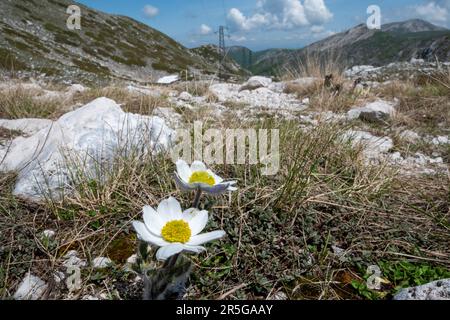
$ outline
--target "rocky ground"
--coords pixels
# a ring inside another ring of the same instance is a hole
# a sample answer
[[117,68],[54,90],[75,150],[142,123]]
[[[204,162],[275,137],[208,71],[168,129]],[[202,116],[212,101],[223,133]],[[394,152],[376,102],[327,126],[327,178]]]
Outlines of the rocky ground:
[[[214,245],[206,256],[194,257],[196,271],[186,298],[329,299],[365,298],[374,299],[390,298],[401,289],[450,277],[449,225],[450,101],[450,76],[448,64],[436,64],[413,61],[383,67],[357,66],[328,81],[321,76],[303,75],[280,82],[265,77],[254,77],[241,84],[210,81],[177,82],[165,85],[116,84],[100,88],[90,88],[77,84],[69,86],[33,81],[25,83],[19,80],[0,83],[0,217],[1,221],[0,240],[0,296],[4,298],[111,299],[137,299],[140,294],[140,280],[130,269],[136,244],[129,222],[138,216],[143,204],[152,204],[174,191],[170,177],[174,167],[165,152],[174,138],[176,129],[187,128],[197,119],[210,128],[276,128],[280,130],[281,171],[275,177],[260,177],[252,165],[216,166],[220,172],[239,181],[239,195],[207,204],[215,213],[215,223],[228,233],[225,243]],[[378,291],[366,287],[366,268],[370,265],[380,266],[383,285]],[[67,289],[68,266],[81,267],[83,283],[77,291]],[[409,296],[402,290],[396,298]]]

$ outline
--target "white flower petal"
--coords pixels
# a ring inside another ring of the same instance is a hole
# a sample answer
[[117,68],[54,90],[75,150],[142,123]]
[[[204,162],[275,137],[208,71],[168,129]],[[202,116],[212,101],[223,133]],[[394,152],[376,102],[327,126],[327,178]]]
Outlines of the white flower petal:
[[156,258],[161,261],[164,261],[176,254],[178,254],[184,251],[188,251],[196,253],[198,253],[202,252],[206,250],[204,247],[200,246],[185,245],[180,243],[173,243],[175,244],[170,244],[159,249],[156,254]]
[[191,208],[186,210],[185,210],[182,215],[182,219],[187,222],[188,222],[193,218],[194,218],[197,213],[199,210],[195,208]]
[[188,222],[191,229],[191,236],[195,236],[201,232],[205,227],[208,221],[208,211],[204,210],[200,211],[194,212],[192,218]]
[[173,197],[170,197],[168,200],[169,208],[172,215],[174,219],[181,219],[182,217],[182,209],[180,204],[178,200]]
[[198,246],[184,245],[184,250],[193,252],[195,253],[199,253],[206,250],[207,249],[201,246]]
[[215,180],[215,184],[219,184],[223,182],[224,180],[224,179],[217,175],[213,172],[210,170],[208,170],[208,173],[213,176],[214,180]]
[[236,181],[228,181],[223,183],[228,183],[229,186],[227,190],[230,191],[234,191],[238,190],[238,188],[233,186],[238,182]]
[[192,172],[188,164],[183,160],[178,160],[176,164],[177,170],[177,172],[179,176],[184,182],[188,183],[189,181],[189,179],[192,174]]
[[179,243],[173,243],[175,244],[170,244],[159,249],[156,254],[156,258],[161,261],[165,261],[166,260],[172,256],[179,253],[183,251],[185,247],[183,244]]
[[204,185],[204,184],[199,185],[199,188],[204,192],[208,194],[216,195],[218,194],[222,194],[227,191],[228,191],[229,184],[225,183],[221,183],[213,186]]
[[215,231],[198,235],[191,237],[190,241],[185,244],[195,246],[199,245],[215,240],[219,239],[225,236],[225,232],[220,230],[221,231]]
[[152,244],[158,246],[166,246],[168,243],[161,238],[154,235],[146,228],[145,224],[139,221],[133,221],[132,224],[140,239],[144,241]]
[[160,216],[153,208],[149,206],[145,206],[143,209],[143,217],[145,224],[145,225],[150,232],[157,236],[161,236],[161,231],[164,225],[165,225],[165,221],[162,220]]
[[206,171],[207,169],[206,165],[203,162],[199,161],[194,161],[191,166],[191,169],[192,173],[198,171]]
[[171,197],[169,198],[164,200],[160,202],[158,206],[157,211],[162,221],[167,222],[172,221],[178,219],[180,219],[182,213],[181,206],[175,198]]

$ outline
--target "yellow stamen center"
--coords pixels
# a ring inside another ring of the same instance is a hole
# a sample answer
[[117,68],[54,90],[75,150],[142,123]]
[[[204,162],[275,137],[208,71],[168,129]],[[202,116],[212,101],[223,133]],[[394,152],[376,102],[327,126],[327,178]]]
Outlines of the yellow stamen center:
[[191,176],[189,180],[189,183],[200,183],[205,184],[210,186],[214,186],[215,184],[215,180],[213,176],[212,175],[205,171],[195,171]]
[[183,220],[175,220],[167,223],[163,228],[161,232],[162,236],[167,242],[174,243],[184,243],[188,242],[191,236],[191,230],[188,223]]

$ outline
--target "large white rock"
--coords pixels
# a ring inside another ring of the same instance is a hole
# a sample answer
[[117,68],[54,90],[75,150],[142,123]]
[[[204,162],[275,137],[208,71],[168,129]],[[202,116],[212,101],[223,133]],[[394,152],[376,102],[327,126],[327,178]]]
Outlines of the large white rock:
[[263,87],[269,87],[271,84],[273,79],[261,76],[253,76],[255,77],[251,77],[246,83],[245,82],[241,88],[242,89],[252,90]]
[[395,104],[387,101],[379,100],[368,104],[363,107],[353,109],[349,111],[347,115],[349,120],[360,119],[365,121],[376,122],[385,121],[395,114]]
[[38,277],[28,273],[23,280],[19,286],[13,297],[17,300],[37,300],[41,298],[49,286],[42,280]]
[[164,120],[159,117],[149,117],[123,112],[119,105],[112,100],[105,98],[99,98],[84,106],[64,115],[59,119],[29,137],[19,137],[12,141],[11,145],[6,155],[0,149],[0,158],[4,157],[4,161],[0,164],[0,171],[18,171],[18,179],[13,193],[34,200],[40,200],[45,195],[57,198],[63,191],[71,191],[73,184],[71,177],[74,167],[84,170],[84,174],[91,179],[101,179],[95,169],[100,163],[107,164],[112,160],[119,150],[123,154],[138,148],[142,153],[156,152],[169,147],[175,135],[174,131],[167,127]]
[[156,82],[159,84],[170,84],[178,81],[179,80],[179,76],[177,75],[169,75],[171,76],[166,76],[161,78]]
[[394,296],[394,300],[450,300],[450,279],[446,279],[444,280],[440,280],[433,282],[420,286],[404,289],[399,292]]
[[33,134],[47,127],[53,123],[53,121],[46,119],[33,119],[20,119],[8,120],[0,119],[0,127],[2,127],[11,130],[16,130],[29,135]]
[[367,160],[372,160],[379,159],[393,148],[394,144],[392,139],[388,137],[379,137],[375,136],[368,132],[362,131],[358,131],[348,130],[344,135],[344,140],[350,140],[354,146],[362,146],[364,155]]

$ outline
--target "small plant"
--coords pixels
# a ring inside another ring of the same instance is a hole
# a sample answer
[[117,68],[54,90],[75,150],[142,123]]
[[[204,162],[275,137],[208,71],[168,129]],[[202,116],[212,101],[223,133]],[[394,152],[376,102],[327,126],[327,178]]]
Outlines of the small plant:
[[450,272],[447,268],[428,265],[430,264],[416,264],[406,261],[402,261],[395,263],[384,261],[379,264],[383,275],[390,280],[394,286],[396,291],[397,291],[403,288],[414,286],[418,286],[441,279],[450,278]]
[[[359,281],[355,280],[351,282],[352,287],[357,290],[358,294],[368,299],[373,300],[382,299],[389,295],[394,295],[402,289],[421,285],[441,279],[450,278],[450,271],[443,267],[432,266],[424,263],[420,264],[417,264],[406,261],[393,262],[387,261],[382,261],[378,263],[381,274],[380,282],[381,286],[380,290],[372,290],[368,288],[367,283],[370,274],[365,273],[363,277],[363,281]],[[362,266],[359,266],[360,272],[364,273],[366,269]]]
[[[186,291],[186,286],[192,267],[192,262],[181,253],[185,252],[198,253],[206,250],[202,245],[208,242],[216,240],[225,236],[225,232],[221,230],[201,234],[208,222],[208,211],[199,209],[200,200],[202,192],[217,195],[229,191],[237,190],[234,186],[235,181],[226,182],[206,167],[202,162],[196,161],[189,167],[186,162],[179,160],[177,164],[177,171],[174,176],[178,185],[183,191],[196,191],[192,208],[182,211],[181,205],[175,198],[171,197],[161,202],[156,210],[149,206],[143,207],[143,218],[144,222],[134,221],[133,226],[141,241],[138,252],[138,258],[133,268],[137,272],[142,275],[144,282],[144,300],[182,299]],[[159,248],[156,253],[156,259],[165,262],[161,269],[153,268],[152,257],[149,250],[148,243]]]

